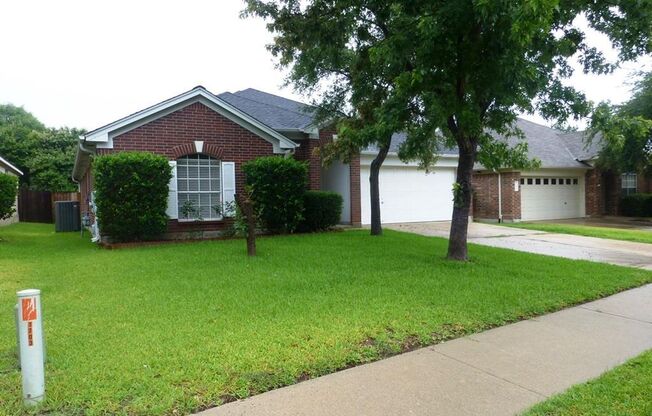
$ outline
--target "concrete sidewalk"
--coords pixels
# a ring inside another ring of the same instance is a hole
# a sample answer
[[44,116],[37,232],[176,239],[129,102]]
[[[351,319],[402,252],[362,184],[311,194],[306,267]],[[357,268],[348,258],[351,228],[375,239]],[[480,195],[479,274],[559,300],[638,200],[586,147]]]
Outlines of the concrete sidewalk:
[[231,415],[329,415],[513,415],[544,399],[573,385],[591,379],[652,347],[652,284],[600,300],[537,318],[513,324],[343,371],[209,410],[200,414],[204,416]]

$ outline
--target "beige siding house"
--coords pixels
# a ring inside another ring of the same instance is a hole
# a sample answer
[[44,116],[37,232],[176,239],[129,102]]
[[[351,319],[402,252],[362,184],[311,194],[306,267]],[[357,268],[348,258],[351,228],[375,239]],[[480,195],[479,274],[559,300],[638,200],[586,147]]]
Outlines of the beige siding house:
[[[0,173],[3,173],[18,177],[22,176],[22,172],[17,168],[1,156],[0,157]],[[8,219],[4,220],[0,220],[0,226],[6,225],[18,222],[19,218],[18,216],[17,207],[18,202],[16,199],[16,211],[12,217]]]

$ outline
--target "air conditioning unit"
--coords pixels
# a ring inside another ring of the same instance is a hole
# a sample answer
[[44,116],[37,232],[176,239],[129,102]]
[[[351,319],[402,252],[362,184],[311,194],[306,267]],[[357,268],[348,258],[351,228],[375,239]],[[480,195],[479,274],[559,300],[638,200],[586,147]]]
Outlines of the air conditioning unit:
[[55,232],[66,232],[79,231],[81,230],[80,207],[80,203],[77,201],[59,201],[55,203]]

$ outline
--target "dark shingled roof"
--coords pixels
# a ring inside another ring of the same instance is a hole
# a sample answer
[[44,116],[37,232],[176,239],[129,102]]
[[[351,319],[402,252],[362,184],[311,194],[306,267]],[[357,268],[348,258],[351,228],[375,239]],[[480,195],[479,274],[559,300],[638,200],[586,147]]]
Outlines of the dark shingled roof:
[[[515,126],[522,131],[528,144],[528,153],[531,158],[535,158],[540,159],[542,168],[587,168],[586,164],[582,163],[590,160],[596,157],[599,150],[599,140],[594,141],[588,148],[584,142],[587,135],[585,131],[569,132],[565,132],[522,119],[518,119]],[[511,137],[506,139],[508,143],[513,145],[519,142],[521,138]],[[497,136],[498,139],[506,140],[504,137]]]
[[233,93],[226,92],[218,95],[219,98],[275,130],[280,131],[289,131],[296,130],[300,131],[308,128],[312,125],[313,119],[311,112],[313,107],[302,103],[250,88]]
[[[590,145],[586,145],[586,132],[565,132],[522,119],[518,119],[516,125],[524,134],[528,144],[529,156],[541,160],[543,168],[581,168],[587,166],[581,162],[591,160],[597,156],[600,146],[600,140],[594,140]],[[309,105],[250,88],[233,93],[227,92],[217,95],[221,99],[277,131],[305,131],[313,126],[314,118],[312,114],[315,108]],[[395,133],[392,138],[390,152],[397,152],[401,143],[406,140],[406,133]],[[497,139],[504,140],[513,145],[519,142],[520,138],[512,137],[507,138],[497,135]],[[442,154],[457,154],[457,148],[443,150]],[[374,151],[376,147],[371,147],[366,150]]]

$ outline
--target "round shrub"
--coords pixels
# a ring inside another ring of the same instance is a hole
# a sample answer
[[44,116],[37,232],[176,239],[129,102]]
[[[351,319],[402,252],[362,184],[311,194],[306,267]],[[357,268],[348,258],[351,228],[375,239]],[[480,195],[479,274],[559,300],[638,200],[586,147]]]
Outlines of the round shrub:
[[95,198],[99,225],[102,235],[110,236],[112,240],[120,242],[146,240],[159,236],[165,232],[168,219],[166,213],[169,182],[172,175],[167,158],[147,152],[122,152],[98,157],[94,161]]
[[307,165],[292,158],[286,158],[275,156],[259,158],[246,163],[242,167],[245,174],[246,185],[250,189],[255,208],[261,224],[269,233],[286,233],[295,231],[303,218],[304,195],[308,179],[308,170]]
[[15,211],[15,204],[17,193],[18,182],[16,177],[8,174],[0,173],[0,220],[9,219]]
[[652,217],[652,194],[646,193],[638,193],[622,197],[620,206],[622,215],[634,217]]
[[302,232],[308,232],[323,231],[331,228],[339,223],[341,215],[343,203],[342,196],[334,192],[322,191],[307,191],[304,195],[304,219],[299,228]]

